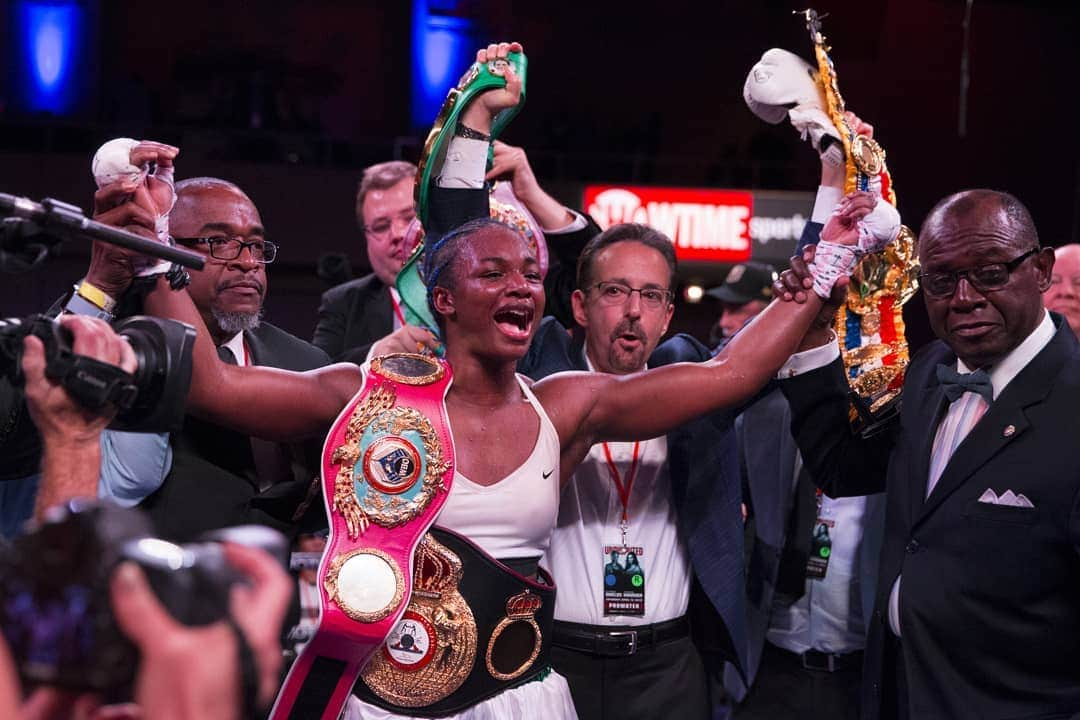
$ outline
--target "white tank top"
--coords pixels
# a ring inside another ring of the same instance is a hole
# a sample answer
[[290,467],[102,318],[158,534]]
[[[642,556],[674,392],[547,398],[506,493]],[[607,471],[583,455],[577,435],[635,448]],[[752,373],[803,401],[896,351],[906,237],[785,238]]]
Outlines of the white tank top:
[[450,494],[435,523],[464,535],[493,557],[503,559],[541,556],[547,551],[558,516],[560,443],[555,427],[521,375],[517,379],[525,397],[535,410],[540,420],[539,432],[531,454],[519,467],[493,485],[485,486],[475,483],[456,470]]

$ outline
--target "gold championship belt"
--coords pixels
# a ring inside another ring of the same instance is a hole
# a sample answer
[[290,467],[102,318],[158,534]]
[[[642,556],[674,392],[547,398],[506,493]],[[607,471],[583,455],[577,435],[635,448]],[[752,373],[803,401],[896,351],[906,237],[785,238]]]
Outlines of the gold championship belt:
[[543,678],[548,668],[547,653],[551,644],[554,615],[555,587],[547,572],[538,567],[535,580],[523,576],[491,557],[464,536],[435,525],[426,535],[416,551],[412,598],[403,616],[364,670],[355,691],[364,702],[407,716],[436,717],[458,712],[518,684]]
[[[845,305],[838,311],[834,325],[852,395],[851,421],[854,427],[865,431],[897,410],[909,354],[901,308],[917,290],[918,261],[915,233],[902,225],[897,239],[883,250],[866,256],[857,265],[851,279]],[[816,81],[824,96],[826,113],[838,132],[844,150],[845,174],[845,194],[858,190],[868,191],[895,206],[896,194],[886,161],[886,151],[872,138],[854,132],[845,114],[846,108],[838,86],[837,75],[821,30],[820,18],[814,9],[799,12],[805,17],[817,63]]]
[[423,707],[442,700],[460,687],[473,667],[476,652],[477,634],[475,619],[469,606],[461,595],[462,563],[459,557],[428,534],[416,551],[413,595],[401,621],[387,639],[380,652],[376,652],[362,675],[365,684],[384,701],[403,707]]

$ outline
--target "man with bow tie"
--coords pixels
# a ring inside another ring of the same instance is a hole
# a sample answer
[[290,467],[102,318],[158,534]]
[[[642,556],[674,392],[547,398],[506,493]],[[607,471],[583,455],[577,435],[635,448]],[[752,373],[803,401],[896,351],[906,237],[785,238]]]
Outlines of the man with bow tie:
[[[863,686],[863,718],[1069,718],[1080,712],[1080,456],[1070,450],[1075,443],[1074,417],[1080,400],[1080,345],[1065,319],[1044,309],[1042,294],[1050,285],[1055,253],[1041,246],[1029,212],[1013,195],[987,190],[970,190],[946,197],[929,213],[920,237],[921,280],[931,327],[939,339],[914,357],[907,371],[901,416],[884,431],[866,438],[852,434],[848,418],[847,386],[836,343],[826,322],[810,331],[788,367],[795,374],[781,383],[792,407],[793,430],[808,467],[828,495],[855,495],[887,490],[887,516],[874,613],[869,623]],[[781,296],[797,299],[804,286],[796,273],[782,277]]]

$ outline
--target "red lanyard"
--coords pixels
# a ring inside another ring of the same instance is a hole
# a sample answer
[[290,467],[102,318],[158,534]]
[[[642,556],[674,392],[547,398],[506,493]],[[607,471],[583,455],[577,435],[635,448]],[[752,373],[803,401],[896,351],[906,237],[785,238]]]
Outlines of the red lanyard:
[[638,465],[640,445],[640,441],[635,441],[633,448],[631,464],[626,476],[625,486],[611,453],[607,442],[602,443],[610,475],[617,488],[622,507],[621,523],[624,529],[628,523],[628,508],[632,486],[636,475]]
[[402,326],[407,325],[399,303],[392,289],[388,288],[395,316],[400,324]]

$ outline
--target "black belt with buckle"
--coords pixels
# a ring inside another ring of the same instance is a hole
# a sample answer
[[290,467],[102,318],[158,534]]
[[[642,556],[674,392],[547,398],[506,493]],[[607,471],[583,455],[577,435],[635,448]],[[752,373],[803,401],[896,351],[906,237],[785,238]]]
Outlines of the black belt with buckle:
[[817,672],[834,672],[861,669],[863,660],[863,650],[840,654],[822,652],[815,650],[809,650],[803,653],[798,653],[786,650],[770,644],[766,647],[771,647],[787,658],[801,665],[804,669]]
[[632,655],[640,651],[650,649],[661,643],[689,636],[689,623],[685,615],[672,620],[648,625],[634,626],[600,626],[560,621],[556,620],[554,624],[553,642],[556,646],[605,657],[620,657]]

